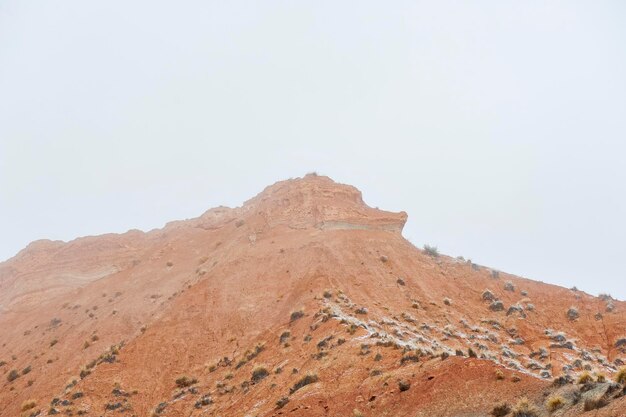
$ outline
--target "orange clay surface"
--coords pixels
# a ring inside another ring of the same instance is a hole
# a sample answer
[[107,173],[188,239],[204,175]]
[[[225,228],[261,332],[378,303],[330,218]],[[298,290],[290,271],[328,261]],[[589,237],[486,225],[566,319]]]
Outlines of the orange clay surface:
[[[610,381],[626,358],[625,348],[617,342],[626,336],[626,303],[518,277],[443,255],[435,257],[413,246],[401,233],[408,216],[367,207],[357,189],[321,176],[311,176],[275,183],[239,208],[215,208],[194,219],[173,222],[158,230],[80,238],[70,242],[36,241],[0,266],[0,417],[61,415],[110,416],[366,416],[434,416],[487,417],[495,405],[504,401],[512,405],[523,395],[537,406],[541,416],[626,416],[624,395],[603,408],[583,413],[581,404],[549,414],[544,405],[554,378],[568,373],[575,379],[586,367],[592,375],[602,373]],[[503,310],[494,311],[483,297],[485,289],[502,302]],[[312,383],[295,390],[296,383],[308,375]],[[34,400],[35,407],[21,411],[26,400]],[[578,317],[567,317],[569,307],[577,309]],[[16,370],[19,377],[9,382],[9,371]]]

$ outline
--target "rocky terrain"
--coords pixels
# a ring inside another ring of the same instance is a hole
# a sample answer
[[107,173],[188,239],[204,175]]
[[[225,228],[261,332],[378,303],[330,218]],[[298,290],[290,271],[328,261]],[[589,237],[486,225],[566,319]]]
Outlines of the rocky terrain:
[[80,238],[70,242],[36,241],[0,266],[0,416],[252,416],[451,416],[458,417],[503,416],[626,416],[626,347],[626,304],[607,295],[598,296],[522,278],[439,253],[433,248],[418,249],[401,236],[407,213],[393,213],[367,207],[357,189],[314,174],[274,184],[239,208],[217,207],[194,219],[173,222],[158,230]]

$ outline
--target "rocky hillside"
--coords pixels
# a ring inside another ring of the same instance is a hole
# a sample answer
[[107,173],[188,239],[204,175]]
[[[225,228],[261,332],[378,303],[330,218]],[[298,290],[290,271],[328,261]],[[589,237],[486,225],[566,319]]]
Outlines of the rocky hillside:
[[607,295],[597,298],[581,292],[525,279],[467,261],[416,248],[400,234],[408,216],[367,207],[357,189],[310,174],[303,178],[275,183],[239,208],[215,208],[194,219],[169,223],[161,230],[82,238],[69,242],[37,241],[0,266],[0,416],[250,416],[488,416],[626,416],[626,372],[618,372],[626,360],[626,304]]

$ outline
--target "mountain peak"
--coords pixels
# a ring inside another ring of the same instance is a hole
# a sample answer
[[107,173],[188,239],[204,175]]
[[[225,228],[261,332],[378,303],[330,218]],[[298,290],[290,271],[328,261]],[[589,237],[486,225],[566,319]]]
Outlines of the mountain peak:
[[403,212],[396,213],[377,209],[370,207],[363,201],[361,192],[355,187],[335,182],[330,177],[313,174],[309,174],[304,177],[277,182],[244,204],[243,211],[250,214],[263,217],[270,226],[283,225],[300,228],[313,227],[320,229],[358,229],[390,231],[400,233],[407,220],[407,214]]

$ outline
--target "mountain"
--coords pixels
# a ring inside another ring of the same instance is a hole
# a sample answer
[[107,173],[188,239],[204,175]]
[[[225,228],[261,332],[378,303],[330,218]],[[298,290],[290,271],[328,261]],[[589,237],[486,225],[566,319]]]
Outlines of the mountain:
[[[475,417],[491,415],[532,416],[626,416],[626,372],[618,373],[626,360],[626,304],[607,295],[596,298],[583,292],[521,278],[461,259],[440,255],[434,248],[418,249],[401,236],[408,214],[383,211],[366,206],[358,189],[315,174],[276,183],[238,208],[214,207],[195,219],[172,222],[158,230],[80,238],[70,242],[37,240],[0,266],[0,416],[252,416],[440,416]],[[535,410],[519,415],[524,404],[509,412],[524,396]]]

